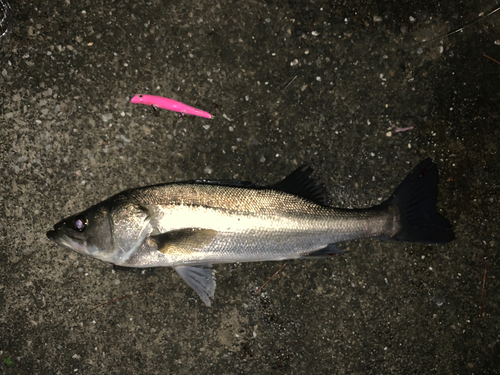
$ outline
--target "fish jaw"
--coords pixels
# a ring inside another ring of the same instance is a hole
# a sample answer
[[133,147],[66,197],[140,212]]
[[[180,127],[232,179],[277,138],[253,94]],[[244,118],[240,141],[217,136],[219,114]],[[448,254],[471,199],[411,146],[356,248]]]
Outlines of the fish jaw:
[[86,240],[71,237],[56,228],[55,230],[48,231],[46,235],[51,240],[63,247],[77,252],[84,255],[92,255],[87,250]]
[[47,237],[51,240],[63,247],[81,254],[95,258],[107,263],[110,263],[120,265],[120,263],[114,256],[110,256],[100,251],[94,246],[90,245],[84,240],[72,237],[64,233],[53,230],[46,233]]

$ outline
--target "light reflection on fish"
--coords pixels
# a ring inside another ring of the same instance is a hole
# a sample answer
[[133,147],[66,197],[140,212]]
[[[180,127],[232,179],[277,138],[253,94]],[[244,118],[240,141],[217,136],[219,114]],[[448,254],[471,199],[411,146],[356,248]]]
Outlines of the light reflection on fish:
[[119,266],[130,267],[173,267],[179,274],[198,294],[206,305],[210,305],[216,286],[212,264],[242,262],[327,257],[341,252],[334,244],[341,241],[368,238],[426,243],[446,243],[455,238],[451,224],[436,211],[438,171],[431,159],[426,159],[414,168],[389,199],[379,205],[365,209],[345,209],[329,207],[326,203],[327,192],[324,187],[316,185],[311,178],[312,168],[300,167],[282,181],[267,187],[259,187],[249,182],[201,180],[163,184],[127,190],[58,223],[47,235],[50,239],[67,248]]
[[7,0],[0,0],[1,12],[2,16],[0,22],[0,42],[8,36],[12,30],[13,17],[12,16],[12,10]]

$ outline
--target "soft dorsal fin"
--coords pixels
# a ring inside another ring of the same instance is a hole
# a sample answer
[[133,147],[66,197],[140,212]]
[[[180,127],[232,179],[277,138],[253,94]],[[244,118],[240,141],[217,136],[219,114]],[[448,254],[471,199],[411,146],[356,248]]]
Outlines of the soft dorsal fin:
[[328,192],[323,184],[316,184],[314,180],[310,176],[314,170],[310,167],[306,166],[301,166],[294,171],[283,180],[269,187],[270,188],[292,194],[297,195],[312,201],[315,203],[325,206],[327,205],[327,200]]

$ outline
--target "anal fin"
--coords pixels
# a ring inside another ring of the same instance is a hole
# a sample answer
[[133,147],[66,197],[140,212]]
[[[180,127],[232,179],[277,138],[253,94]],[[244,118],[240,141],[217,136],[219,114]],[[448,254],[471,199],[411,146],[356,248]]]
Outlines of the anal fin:
[[191,288],[193,288],[207,306],[211,306],[210,298],[214,299],[214,294],[216,287],[215,274],[211,264],[205,264],[207,265],[195,266],[178,266],[174,268],[177,272],[186,282]]
[[316,250],[308,254],[301,256],[302,259],[318,259],[325,258],[337,255],[342,253],[346,251],[335,246],[337,245],[333,243],[329,244],[325,247],[318,250]]

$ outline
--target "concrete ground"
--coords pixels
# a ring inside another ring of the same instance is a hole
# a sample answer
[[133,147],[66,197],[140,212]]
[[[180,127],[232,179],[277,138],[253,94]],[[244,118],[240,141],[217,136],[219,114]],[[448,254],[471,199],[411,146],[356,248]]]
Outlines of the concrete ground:
[[[499,205],[500,11],[450,36],[438,37],[470,23],[499,6],[498,1],[465,2],[367,1],[93,1],[19,1],[12,4],[15,22],[12,33],[0,46],[0,374],[215,374],[270,373],[348,374],[353,373],[500,374],[500,344]],[[425,157],[433,157],[440,170],[439,210],[453,222],[457,240],[445,245],[425,245],[365,240],[341,245],[351,251],[329,260],[291,261],[257,296],[253,293],[281,267],[283,262],[216,265],[218,285],[212,307],[207,308],[171,268],[141,272],[114,270],[109,264],[66,250],[49,241],[44,234],[58,221],[124,189],[170,181],[200,178],[253,180],[262,184],[276,182],[302,163],[312,165],[331,193],[331,204],[340,207],[368,207],[388,197],[412,167]],[[173,98],[216,114],[210,121],[129,103],[136,93],[149,93]]]

